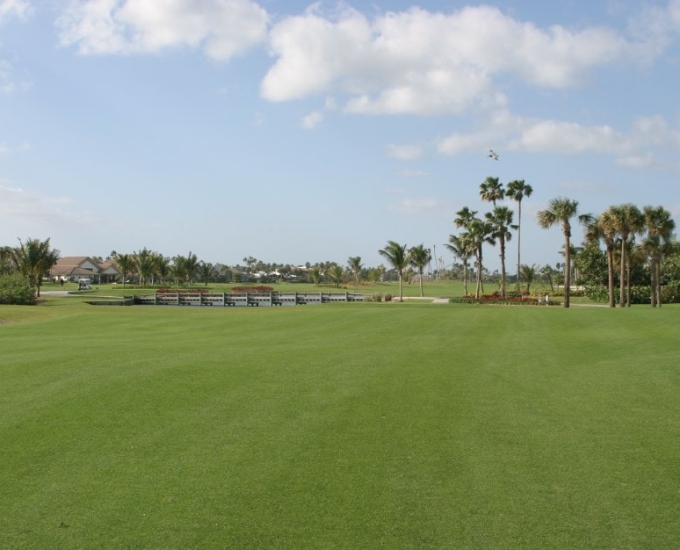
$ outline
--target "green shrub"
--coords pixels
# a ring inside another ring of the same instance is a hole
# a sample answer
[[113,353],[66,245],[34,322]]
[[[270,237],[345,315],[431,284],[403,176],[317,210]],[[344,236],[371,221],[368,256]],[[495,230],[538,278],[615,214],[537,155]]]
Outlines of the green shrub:
[[376,293],[372,295],[372,301],[377,302],[381,302],[383,297],[381,293]]
[[0,304],[13,305],[36,305],[36,292],[34,287],[23,277],[14,275],[7,275],[0,277]]
[[384,296],[384,301],[387,302],[391,302],[393,297],[392,296],[390,293],[386,293]]

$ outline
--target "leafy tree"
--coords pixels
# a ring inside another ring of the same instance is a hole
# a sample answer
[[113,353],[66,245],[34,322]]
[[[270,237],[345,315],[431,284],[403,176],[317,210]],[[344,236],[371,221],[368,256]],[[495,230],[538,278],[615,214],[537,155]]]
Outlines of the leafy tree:
[[407,245],[402,245],[394,241],[389,240],[385,248],[378,251],[398,273],[399,283],[399,296],[400,302],[403,302],[403,274],[409,260],[407,250]]
[[37,297],[40,297],[40,288],[42,284],[42,279],[48,275],[50,270],[59,261],[59,251],[50,247],[50,239],[48,238],[44,241],[29,238],[25,243],[19,239],[20,245],[13,250],[13,260],[18,272],[26,278],[31,286],[35,288]]
[[350,257],[348,260],[348,267],[350,271],[353,275],[357,286],[359,285],[361,274],[363,268],[360,255],[355,257]]
[[179,288],[180,284],[185,280],[186,276],[186,257],[179,255],[173,258],[173,262],[169,269],[171,277],[173,278],[177,287]]
[[495,206],[492,213],[487,213],[485,216],[491,227],[491,238],[499,243],[501,267],[501,295],[504,299],[506,295],[506,277],[505,260],[506,242],[511,239],[511,234],[510,230],[517,227],[512,225],[513,217],[513,213],[508,207],[502,206]]
[[520,272],[521,232],[522,200],[526,197],[530,197],[534,189],[523,180],[513,180],[507,184],[506,196],[514,200],[518,203],[517,245],[517,289],[520,289]]
[[36,289],[32,286],[27,278],[17,273],[10,275],[0,275],[0,304],[7,305],[36,305]]
[[14,251],[12,247],[8,246],[2,246],[0,249],[0,275],[8,275],[12,274],[16,271],[16,267],[14,263]]
[[496,207],[496,202],[504,198],[505,194],[502,183],[499,182],[499,178],[487,177],[485,181],[480,184],[480,196],[483,201],[490,202]]
[[431,250],[425,248],[423,244],[421,244],[411,248],[408,255],[410,265],[414,267],[419,273],[420,287],[420,296],[423,297],[423,273],[425,268],[430,262],[432,258]]
[[565,308],[570,307],[570,270],[571,260],[570,256],[571,246],[571,218],[578,216],[580,223],[586,223],[592,218],[588,215],[578,215],[578,203],[579,202],[561,197],[550,200],[547,209],[538,212],[537,219],[539,226],[545,229],[558,225],[561,227],[565,240],[564,248],[565,252],[564,303]]

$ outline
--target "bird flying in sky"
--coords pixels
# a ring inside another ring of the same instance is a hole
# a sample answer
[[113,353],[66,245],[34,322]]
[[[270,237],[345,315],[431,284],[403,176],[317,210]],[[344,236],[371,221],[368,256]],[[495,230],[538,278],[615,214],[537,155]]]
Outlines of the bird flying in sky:
[[487,156],[497,161],[498,160],[499,160],[498,154],[494,152],[494,151],[490,149],[490,154]]

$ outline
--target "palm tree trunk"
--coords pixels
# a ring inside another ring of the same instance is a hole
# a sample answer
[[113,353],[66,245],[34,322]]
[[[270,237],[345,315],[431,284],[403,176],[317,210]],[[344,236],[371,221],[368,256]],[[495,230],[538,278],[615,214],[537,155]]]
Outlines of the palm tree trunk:
[[609,301],[609,307],[614,308],[615,306],[615,296],[614,273],[614,268],[613,247],[607,247],[608,273],[608,279]]
[[655,281],[656,283],[655,290],[657,298],[656,303],[657,301],[657,307],[662,308],[661,289],[661,275],[660,266],[661,258],[659,254],[656,259],[656,264],[655,268],[656,274]]
[[520,269],[521,265],[520,260],[520,254],[521,232],[521,201],[518,201],[518,217],[517,238],[518,242],[517,255],[517,277],[516,275],[517,283],[517,290],[521,293],[520,276]]
[[571,263],[570,258],[570,239],[568,233],[565,236],[565,251],[564,274],[564,308],[570,308],[570,288],[571,278],[570,267]]
[[623,234],[621,236],[622,245],[621,243],[621,255],[620,262],[621,260],[620,273],[620,307],[625,307],[626,302],[625,297],[625,290],[626,286],[625,284],[626,278],[625,280],[626,254],[626,247],[627,235]]
[[630,276],[631,268],[630,261],[627,261],[626,266],[626,279],[627,277],[626,286],[626,306],[630,308],[631,306],[631,280]]
[[402,279],[403,279],[401,270],[400,272],[399,270],[399,288],[400,298],[400,302],[403,302],[403,290]]
[[502,298],[506,298],[506,281],[505,258],[505,240],[503,236],[501,236],[499,241],[500,247],[501,272],[501,294]]
[[657,282],[656,275],[657,277],[656,266],[656,258],[654,253],[652,253],[651,258],[650,273],[651,271],[651,306],[652,308],[656,307],[657,299]]
[[419,270],[420,280],[420,297],[422,297],[424,296],[423,289],[423,270],[421,269]]

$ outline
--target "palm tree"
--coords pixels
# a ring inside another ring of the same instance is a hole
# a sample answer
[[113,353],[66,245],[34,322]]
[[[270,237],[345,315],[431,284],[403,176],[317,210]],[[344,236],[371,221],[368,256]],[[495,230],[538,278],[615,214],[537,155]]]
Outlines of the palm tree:
[[177,287],[179,289],[181,282],[185,280],[186,274],[186,268],[185,270],[186,258],[183,256],[179,255],[173,258],[173,262],[169,269],[171,275],[174,280]]
[[[185,258],[183,268],[184,266],[184,275],[187,283],[190,284],[197,272],[200,262],[197,256],[190,251],[187,257]],[[256,260],[251,257],[250,260]]]
[[651,284],[652,288],[651,305],[661,307],[661,279],[660,266],[663,253],[669,248],[675,227],[675,223],[669,211],[661,206],[657,207],[645,206],[643,210],[645,225],[648,234],[645,245],[649,253],[650,259]]
[[459,235],[449,235],[449,243],[444,245],[453,255],[461,259],[463,266],[463,270],[464,290],[465,296],[468,296],[469,260],[475,253],[475,247],[470,237],[469,233],[465,232]]
[[644,216],[637,206],[627,202],[627,204],[611,207],[612,224],[621,240],[620,257],[620,296],[619,296],[621,307],[627,304],[630,308],[630,296],[626,294],[626,287],[627,249],[629,238],[641,233],[644,227]]
[[536,264],[532,264],[531,266],[525,264],[522,265],[520,270],[523,278],[527,284],[526,291],[528,294],[530,291],[530,287],[533,282],[536,278],[538,274],[538,270]]
[[604,242],[607,254],[608,274],[608,289],[609,307],[615,307],[614,274],[614,257],[616,230],[613,223],[611,208],[604,212],[596,219],[592,220],[586,227],[585,241],[591,243]]
[[310,272],[310,276],[312,281],[314,285],[318,287],[320,283],[321,277],[321,272],[319,266],[313,266]]
[[344,269],[339,264],[333,263],[330,267],[328,271],[329,276],[336,286],[340,286],[343,280],[345,274]]
[[496,207],[496,201],[504,199],[505,193],[502,183],[499,182],[499,178],[487,177],[485,181],[480,186],[480,196],[483,201],[490,202]]
[[145,247],[140,251],[134,253],[135,262],[140,281],[140,282],[145,287],[147,279],[153,274],[153,253]]
[[493,245],[495,241],[492,237],[493,228],[491,224],[487,221],[476,218],[470,223],[468,233],[475,249],[476,265],[476,283],[475,298],[479,299],[483,291],[483,245],[486,243]]
[[511,239],[510,229],[517,227],[512,225],[513,217],[513,213],[508,207],[502,206],[495,206],[492,213],[488,213],[484,216],[490,224],[492,229],[491,238],[499,242],[501,266],[501,295],[504,299],[506,295],[506,279],[505,258],[506,242]]
[[550,286],[551,287],[551,291],[554,295],[554,286],[552,277],[553,271],[552,267],[548,264],[545,264],[540,270],[540,272],[541,276],[547,278]]
[[506,196],[514,200],[518,203],[517,245],[517,289],[520,290],[520,274],[521,230],[521,217],[522,211],[521,207],[523,198],[531,196],[533,189],[530,185],[525,184],[525,180],[513,180],[507,184]]
[[12,253],[13,261],[17,269],[28,281],[30,285],[36,288],[36,296],[40,298],[40,289],[43,277],[48,276],[50,269],[59,261],[59,251],[50,247],[50,237],[43,241],[29,238],[25,243],[19,239],[20,246],[14,248]]
[[170,259],[166,257],[159,253],[153,253],[153,272],[158,275],[159,281],[161,285],[165,285],[168,278],[170,274]]
[[453,223],[457,228],[461,228],[468,229],[473,220],[476,218],[477,211],[472,211],[466,206],[457,212]]
[[592,218],[588,215],[578,215],[578,203],[579,202],[561,197],[550,200],[547,209],[538,212],[537,219],[539,226],[546,229],[556,225],[560,225],[565,239],[564,249],[565,253],[564,302],[564,307],[569,309],[570,303],[570,270],[571,260],[570,255],[571,245],[570,241],[571,235],[571,218],[577,216],[581,223],[585,223]]
[[390,265],[397,271],[399,279],[399,301],[403,303],[403,272],[407,265],[409,260],[407,252],[407,245],[402,245],[394,241],[389,240],[384,249],[378,250],[379,254],[386,258]]
[[122,275],[123,283],[123,289],[125,287],[127,276],[133,272],[135,268],[135,260],[133,255],[129,254],[115,254],[115,262],[118,269]]
[[423,272],[426,266],[430,263],[432,256],[430,249],[426,249],[423,244],[421,244],[411,248],[408,255],[410,265],[418,270],[420,282],[420,296],[423,297]]
[[353,273],[357,287],[359,285],[361,274],[363,268],[360,255],[355,257],[349,257],[348,262],[348,266],[349,270]]
[[212,263],[200,261],[198,265],[196,271],[198,275],[200,281],[204,283],[205,286],[207,286],[209,281],[215,274],[215,269]]

